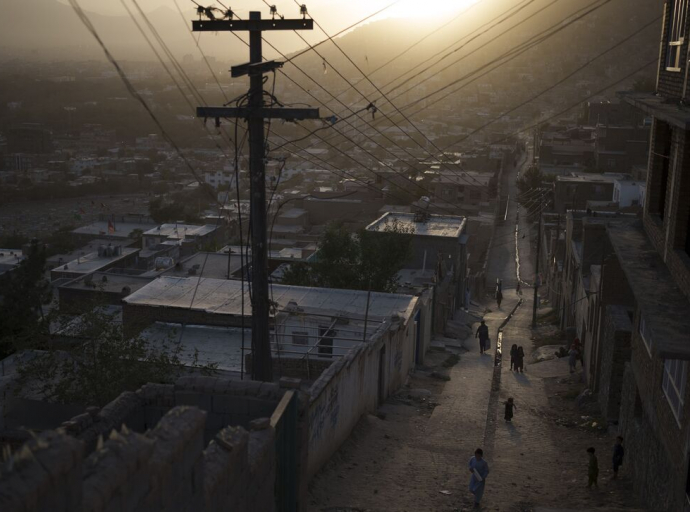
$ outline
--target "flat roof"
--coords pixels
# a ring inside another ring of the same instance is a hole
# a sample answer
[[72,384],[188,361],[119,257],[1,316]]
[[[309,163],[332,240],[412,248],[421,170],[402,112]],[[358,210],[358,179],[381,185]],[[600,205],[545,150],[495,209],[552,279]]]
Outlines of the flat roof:
[[423,222],[416,222],[415,217],[413,213],[395,212],[387,212],[370,224],[365,228],[369,231],[383,232],[387,227],[397,221],[401,227],[414,229],[414,234],[420,236],[429,236],[451,238],[459,238],[466,224],[466,218],[461,216],[439,215],[429,215],[427,221]]
[[50,272],[88,273],[93,272],[102,268],[106,265],[124,258],[140,250],[137,248],[122,248],[122,254],[115,256],[104,257],[98,255],[98,252],[89,253],[55,268]]
[[[211,278],[224,279],[228,279],[228,264],[231,275],[242,268],[242,255],[231,253],[230,255],[221,253],[209,252],[199,252],[181,261],[172,267],[162,272],[162,275],[185,277],[189,276],[190,269],[194,269],[195,275]],[[244,262],[247,266],[250,262],[245,256]]]
[[[195,363],[200,365],[217,364],[217,369],[227,371],[242,371],[242,329],[238,328],[172,324],[160,322],[156,322],[141,332],[140,337],[149,341],[154,345],[163,346],[171,341],[180,342],[181,350],[178,356],[182,364],[189,366]],[[251,348],[251,329],[244,329],[244,348]]]
[[[84,276],[80,276],[59,286],[58,289],[67,289],[96,290],[114,293],[120,293],[125,286],[129,288],[131,293],[150,283],[154,276],[130,275],[117,273],[99,272],[92,272],[91,284],[87,283]],[[105,276],[106,280],[102,280]]]
[[641,220],[633,223],[619,223],[608,226],[610,240],[648,326],[651,330],[653,338],[652,349],[663,358],[668,358],[690,360],[690,344],[687,339],[690,328],[690,302],[674,281],[669,271],[659,254],[655,251],[643,230]]
[[218,226],[210,224],[202,225],[196,225],[176,223],[165,223],[144,232],[144,236],[161,236],[174,239],[185,238],[183,237],[189,236],[193,237],[206,235],[216,230]]
[[150,229],[155,224],[147,223],[119,222],[112,223],[115,229],[114,233],[109,233],[108,228],[108,221],[98,221],[91,224],[79,227],[72,231],[72,233],[80,235],[94,235],[92,236],[106,235],[109,237],[128,238],[130,234],[133,230],[138,229],[144,232]]
[[[161,276],[123,300],[126,304],[147,306],[192,309],[213,314],[241,315],[242,283],[237,280],[233,280],[191,277],[177,277]],[[364,318],[366,311],[367,291],[290,286],[273,284],[272,289],[272,301],[276,302],[278,311],[284,309],[293,301],[306,313],[345,314],[351,317]],[[417,300],[414,296],[371,292],[369,318],[387,318],[395,314],[407,318],[412,314]],[[247,283],[244,283],[244,316],[251,316],[251,305]]]
[[10,270],[15,267],[21,262],[23,258],[23,254],[21,249],[0,249],[0,274]]
[[629,93],[622,96],[626,102],[651,115],[674,126],[686,131],[690,129],[690,109],[681,106],[677,103],[667,103],[665,98],[651,93]]

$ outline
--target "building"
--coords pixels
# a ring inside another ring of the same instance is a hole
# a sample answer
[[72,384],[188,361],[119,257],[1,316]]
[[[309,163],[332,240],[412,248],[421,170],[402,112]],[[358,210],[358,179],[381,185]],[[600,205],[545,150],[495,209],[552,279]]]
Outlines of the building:
[[365,228],[370,232],[383,232],[395,225],[413,235],[412,250],[412,256],[405,268],[425,270],[438,267],[443,262],[445,267],[453,276],[453,302],[447,306],[453,311],[464,304],[467,272],[467,245],[468,237],[466,233],[467,220],[464,216],[434,215],[422,212],[418,213],[397,213],[387,212]]
[[616,202],[620,208],[625,208],[633,206],[641,206],[643,203],[643,198],[645,183],[637,180],[625,179],[614,180],[613,198],[613,202]]
[[629,179],[628,175],[609,173],[600,174],[594,173],[577,173],[573,172],[568,175],[557,176],[554,185],[554,196],[553,205],[555,213],[564,214],[568,209],[585,210],[587,201],[613,201],[615,181]]
[[690,510],[690,453],[688,449],[690,434],[690,371],[690,222],[690,113],[685,106],[689,98],[687,47],[687,28],[690,23],[690,6],[688,0],[666,0],[662,30],[656,94],[630,94],[625,99],[653,119],[646,189],[642,222],[632,225],[620,225],[608,229],[611,246],[631,291],[632,311],[630,318],[630,360],[625,366],[622,386],[619,431],[626,443],[626,461],[635,483],[647,505],[655,510]]
[[98,271],[104,271],[116,267],[124,268],[130,266],[136,266],[136,260],[140,249],[132,248],[124,248],[119,245],[109,245],[107,246],[99,246],[97,251],[82,256],[78,256],[76,259],[56,267],[50,271],[51,281],[55,282],[60,279],[68,279],[70,280],[86,276]]
[[225,234],[222,226],[209,224],[205,225],[194,225],[179,223],[166,223],[145,231],[142,235],[142,248],[151,250],[162,244],[175,245],[179,245],[185,248],[183,256],[187,254],[192,254],[206,247],[213,247],[225,242],[224,238]]

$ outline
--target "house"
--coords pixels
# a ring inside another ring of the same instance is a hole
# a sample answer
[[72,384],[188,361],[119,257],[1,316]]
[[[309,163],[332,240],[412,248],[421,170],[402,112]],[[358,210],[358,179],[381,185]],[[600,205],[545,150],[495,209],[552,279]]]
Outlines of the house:
[[582,210],[586,209],[586,203],[591,200],[602,201],[611,201],[614,194],[614,184],[616,180],[624,180],[630,177],[624,174],[608,173],[601,174],[572,172],[568,175],[557,176],[554,185],[554,199],[553,204],[555,213],[564,214],[568,209]]
[[422,269],[437,268],[442,262],[453,276],[453,302],[447,306],[453,311],[464,305],[467,270],[467,245],[468,237],[466,233],[467,219],[461,216],[435,215],[423,212],[413,213],[398,213],[388,212],[367,226],[367,230],[373,232],[384,232],[390,227],[395,225],[407,232],[412,233],[412,256],[405,268]]
[[96,251],[86,254],[64,264],[53,268],[50,272],[51,281],[55,282],[59,279],[68,279],[70,280],[86,276],[98,271],[104,271],[116,267],[122,268],[136,265],[136,260],[140,249],[132,248],[124,248],[119,245],[100,245]]

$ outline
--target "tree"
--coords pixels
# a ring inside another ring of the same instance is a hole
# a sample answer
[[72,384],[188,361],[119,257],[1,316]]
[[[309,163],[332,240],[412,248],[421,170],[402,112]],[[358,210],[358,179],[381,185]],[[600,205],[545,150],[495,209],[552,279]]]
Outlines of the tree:
[[286,284],[304,286],[315,286],[342,289],[369,290],[383,292],[395,292],[398,286],[397,275],[411,256],[413,230],[402,226],[397,220],[385,225],[381,232],[374,232],[361,229],[355,234],[350,233],[342,224],[330,224],[320,239],[315,262],[309,264],[301,263],[291,265],[283,275],[282,282]]
[[20,346],[28,342],[37,343],[45,331],[44,326],[43,304],[47,303],[51,296],[50,286],[45,276],[46,251],[44,247],[34,240],[29,246],[27,255],[18,267],[5,274],[4,292],[0,304],[0,359],[12,353]]
[[[212,374],[218,365],[213,364],[199,365],[197,352],[186,354],[174,332],[165,340],[152,340],[140,335],[129,337],[124,335],[121,324],[112,313],[102,307],[98,306],[83,315],[63,324],[63,329],[68,329],[71,338],[78,341],[57,346],[53,344],[44,351],[26,353],[26,357],[21,358],[18,367],[17,391],[30,390],[51,402],[104,406],[125,391],[134,391],[148,382],[164,383],[171,382],[185,371],[185,367],[191,367],[205,374]],[[183,365],[183,359],[190,361]]]

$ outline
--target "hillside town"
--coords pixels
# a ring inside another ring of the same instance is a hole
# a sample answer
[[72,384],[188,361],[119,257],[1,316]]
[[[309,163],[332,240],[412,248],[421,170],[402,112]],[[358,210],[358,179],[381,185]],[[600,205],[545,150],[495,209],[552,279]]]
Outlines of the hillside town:
[[[236,11],[222,4],[125,0],[117,8],[86,0],[48,0],[39,20],[54,40],[27,47],[20,28],[0,23],[0,511],[190,511],[297,512],[455,511],[554,512],[690,511],[690,372],[690,110],[688,106],[690,0],[462,1],[432,1],[424,8],[437,15],[421,22],[412,2],[332,2],[338,6],[253,3]],[[8,16],[22,27],[16,5]]]

